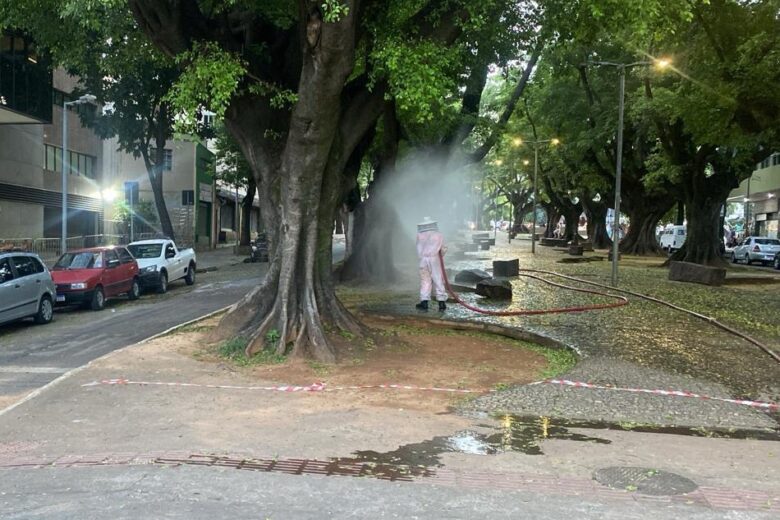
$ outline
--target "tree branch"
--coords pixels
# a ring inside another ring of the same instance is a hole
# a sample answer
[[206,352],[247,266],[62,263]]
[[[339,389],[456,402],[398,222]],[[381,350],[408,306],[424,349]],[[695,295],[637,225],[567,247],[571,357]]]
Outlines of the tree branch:
[[511,117],[518,102],[522,95],[539,58],[545,42],[540,41],[534,49],[528,62],[519,80],[508,101],[506,106],[495,127],[484,143],[476,150],[467,156],[467,162],[472,163],[481,161],[490,151],[504,131],[508,122]]

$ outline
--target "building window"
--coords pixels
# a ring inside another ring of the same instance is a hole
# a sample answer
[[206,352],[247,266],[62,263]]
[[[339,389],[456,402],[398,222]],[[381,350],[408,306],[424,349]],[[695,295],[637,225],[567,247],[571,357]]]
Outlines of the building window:
[[[72,151],[68,151],[68,156],[70,173],[84,176],[91,179],[96,179],[95,163],[96,157]],[[62,172],[62,148],[46,144],[44,147],[44,168],[49,171],[58,172]]]
[[780,154],[776,154],[772,156],[772,165],[774,166],[780,164]]
[[[163,149],[163,171],[172,171],[172,149]],[[151,149],[153,158],[156,159],[157,148]]]
[[57,166],[58,158],[57,160],[58,155],[55,148],[46,144],[45,149],[45,169],[51,171],[59,171]]

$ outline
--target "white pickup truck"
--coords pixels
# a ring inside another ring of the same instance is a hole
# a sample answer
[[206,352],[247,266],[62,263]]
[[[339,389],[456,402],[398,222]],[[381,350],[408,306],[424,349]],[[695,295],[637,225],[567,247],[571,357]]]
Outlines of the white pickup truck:
[[126,247],[136,259],[139,269],[141,286],[145,288],[154,288],[159,293],[165,293],[170,282],[183,278],[188,286],[195,284],[196,264],[196,256],[194,250],[190,248],[182,250],[178,248],[172,240],[166,239],[154,239],[134,242]]

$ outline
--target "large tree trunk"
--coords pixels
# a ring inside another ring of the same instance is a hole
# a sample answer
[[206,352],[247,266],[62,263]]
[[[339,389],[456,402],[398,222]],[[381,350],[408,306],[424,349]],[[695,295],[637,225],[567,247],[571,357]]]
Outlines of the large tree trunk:
[[659,221],[673,206],[675,202],[673,200],[657,198],[645,198],[641,201],[634,201],[626,210],[630,220],[630,225],[626,236],[620,241],[619,248],[622,253],[636,255],[664,255],[656,236],[656,228]]
[[515,234],[521,234],[530,233],[530,229],[525,224],[525,216],[533,206],[530,202],[523,204],[513,204],[513,223],[512,232]]
[[[164,156],[165,137],[161,137],[156,140],[157,144],[157,148],[153,150],[154,158],[150,157],[148,150],[142,150],[142,154],[149,178],[155,204],[162,233],[168,238],[175,241],[175,235],[173,226],[169,215],[164,197],[163,184]],[[131,218],[135,218],[134,214]]]
[[[394,171],[400,136],[400,129],[393,102],[387,102],[384,107],[384,127],[382,149],[375,168],[373,180],[368,190],[368,198],[355,208],[353,222],[353,237],[352,252],[341,270],[341,280],[368,280],[386,282],[396,281],[398,273],[393,263],[393,231],[401,228],[394,209],[394,201],[390,200],[383,189],[383,182]],[[390,232],[377,232],[378,226]]]
[[551,204],[544,204],[544,209],[546,213],[547,218],[547,222],[545,231],[544,236],[546,238],[553,238],[558,223],[560,219],[561,215],[557,207],[556,207]]
[[611,245],[611,241],[607,232],[606,216],[608,211],[607,205],[602,202],[596,202],[590,199],[590,194],[583,195],[583,209],[586,215],[588,240],[591,241],[595,249],[608,249]]
[[[310,14],[302,23],[301,34],[303,61],[298,90],[298,99],[293,109],[282,159],[280,175],[280,231],[276,247],[266,277],[261,285],[231,308],[220,324],[221,334],[247,338],[247,356],[267,347],[271,347],[279,354],[305,355],[324,362],[334,362],[337,356],[325,333],[325,323],[332,322],[336,309],[349,316],[337,300],[330,281],[332,225],[336,204],[329,194],[333,180],[325,174],[337,132],[341,111],[341,93],[354,61],[355,20],[358,9],[357,1],[348,1],[349,13],[336,22],[324,24],[317,13]],[[349,323],[334,323],[338,327],[353,326],[350,316]],[[272,336],[275,340],[274,345],[268,344]],[[255,164],[253,170],[261,168]]]
[[721,185],[700,183],[699,188],[686,193],[685,207],[687,216],[686,239],[683,247],[669,259],[707,265],[719,266],[724,265],[722,243],[722,231],[720,213],[732,188],[729,184]]
[[240,244],[242,246],[249,246],[251,243],[251,218],[256,188],[256,184],[254,179],[250,179],[247,185],[247,192],[241,203],[242,219],[241,223]]
[[578,233],[579,225],[579,218],[582,213],[581,205],[577,204],[570,204],[564,209],[565,223],[565,239],[571,241],[579,241],[581,238]]
[[705,155],[706,150],[700,149],[695,161],[691,162],[684,174],[684,184],[685,206],[687,221],[686,240],[682,248],[675,253],[670,259],[706,265],[723,266],[723,232],[720,213],[730,192],[739,186],[740,181],[750,175],[752,166],[759,155],[755,153],[746,160],[733,159],[730,150],[713,149]]

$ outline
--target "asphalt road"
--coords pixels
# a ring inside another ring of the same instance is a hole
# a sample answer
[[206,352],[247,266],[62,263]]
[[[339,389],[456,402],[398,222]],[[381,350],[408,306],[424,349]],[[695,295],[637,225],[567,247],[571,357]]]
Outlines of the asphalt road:
[[135,303],[122,298],[111,300],[103,311],[98,312],[72,308],[58,309],[51,324],[37,327],[29,319],[0,327],[0,395],[18,395],[44,385],[68,371],[116,349],[132,344],[173,327],[234,303],[259,281],[261,273],[259,269],[254,273],[245,269],[235,272],[236,279],[227,279],[224,273],[200,273],[195,286],[189,287],[181,282],[172,283],[166,295],[145,294]]
[[[172,282],[166,295],[145,292],[141,299],[131,303],[125,297],[108,301],[105,310],[98,312],[73,308],[56,309],[54,322],[44,326],[35,326],[30,319],[0,326],[0,396],[21,396],[50,382],[70,370],[117,349],[127,346],[236,302],[260,281],[267,264],[242,264],[241,259],[219,252],[215,257],[221,257],[222,264],[218,271],[198,274],[195,286],[187,286],[181,281]],[[343,241],[334,240],[333,249],[334,263],[344,259],[345,249]]]

